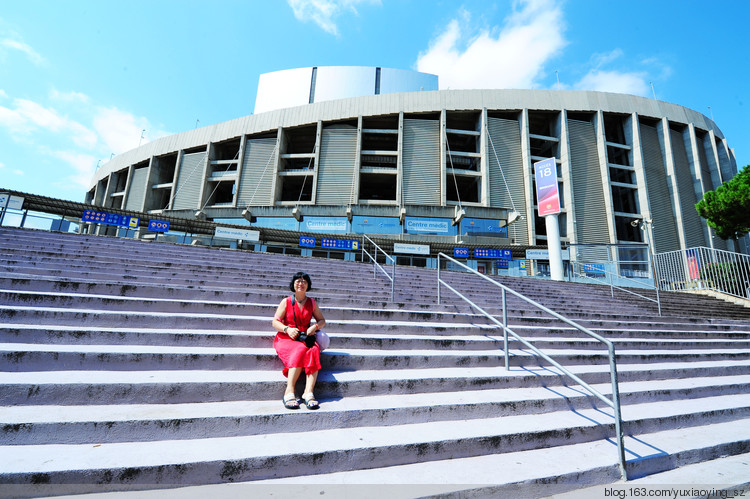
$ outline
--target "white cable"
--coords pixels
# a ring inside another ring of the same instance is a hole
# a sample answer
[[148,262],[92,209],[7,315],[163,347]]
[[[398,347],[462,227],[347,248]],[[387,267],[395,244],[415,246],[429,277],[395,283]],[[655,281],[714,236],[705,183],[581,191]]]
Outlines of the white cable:
[[452,162],[452,157],[449,146],[447,134],[447,129],[444,133],[445,135],[445,139],[446,147],[448,154],[449,161],[451,166],[451,170],[453,177],[457,195],[459,209],[462,209],[459,191],[456,178],[454,166]]
[[[168,209],[170,205],[172,205],[174,201],[177,197],[177,195],[180,191],[182,187],[182,186],[178,185],[178,187],[173,196],[172,195],[168,206],[164,209]],[[195,171],[197,167],[202,163],[198,161],[188,176],[185,180],[182,185],[184,186],[192,176]],[[208,155],[206,150],[205,152],[203,152],[204,156]],[[178,183],[179,185],[179,181],[178,179]]]
[[[200,210],[202,211],[207,206],[209,201],[214,194],[218,188],[220,183],[218,180],[217,182],[215,182],[216,185],[210,195],[206,198],[206,202]],[[232,163],[228,164],[226,170],[222,173],[224,173],[228,172],[232,165]],[[239,149],[233,159],[233,161],[238,159],[239,155]]]
[[486,131],[488,137],[500,172],[510,200],[513,211],[517,212],[512,196],[512,195],[507,182],[500,162],[493,143],[489,130],[488,125],[485,125]]
[[[297,205],[299,205],[304,189],[308,175],[305,175],[303,181],[297,203]],[[313,160],[316,148],[316,144],[313,149],[313,156],[310,157],[310,162],[309,160],[307,170],[309,170]]]
[[272,150],[266,165],[262,173],[250,200],[246,205],[251,205],[254,200],[254,197],[264,177],[276,149],[278,145],[278,140],[277,140]]

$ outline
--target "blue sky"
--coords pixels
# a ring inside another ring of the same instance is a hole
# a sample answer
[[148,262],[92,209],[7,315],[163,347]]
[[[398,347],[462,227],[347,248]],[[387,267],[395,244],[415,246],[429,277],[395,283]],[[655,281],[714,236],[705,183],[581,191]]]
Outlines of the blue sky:
[[493,1],[387,0],[133,0],[0,0],[0,187],[79,201],[83,200],[95,168],[115,155],[159,137],[252,114],[259,75],[269,71],[311,66],[356,65],[411,69],[439,74],[441,88],[515,88],[600,90],[634,94],[683,105],[713,118],[734,150],[740,167],[750,163],[750,37],[747,33],[750,1],[728,0],[711,3],[695,0],[633,0],[624,1],[564,0]]

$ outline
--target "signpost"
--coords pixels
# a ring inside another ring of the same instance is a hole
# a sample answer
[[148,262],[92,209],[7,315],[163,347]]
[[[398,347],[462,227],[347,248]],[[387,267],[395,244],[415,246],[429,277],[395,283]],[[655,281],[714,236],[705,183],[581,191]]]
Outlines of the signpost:
[[82,217],[82,221],[85,222],[95,223],[125,227],[132,229],[138,229],[140,219],[135,217],[92,210],[84,210]]
[[321,248],[332,249],[350,250],[359,251],[359,241],[355,240],[332,239],[330,238],[321,238]]
[[507,249],[480,248],[479,248],[474,248],[474,257],[478,259],[489,259],[512,260],[511,250]]
[[258,242],[259,240],[260,232],[256,230],[251,230],[223,227],[219,226],[215,228],[214,237],[219,238]]
[[403,243],[394,243],[394,253],[408,254],[425,255],[430,255],[430,246],[428,245],[409,244]]
[[307,236],[300,236],[299,241],[299,245],[300,247],[309,248],[315,248],[316,244],[316,239],[315,237]]
[[539,216],[544,217],[546,226],[551,280],[563,281],[563,272],[560,235],[557,214],[561,211],[557,178],[557,170],[556,159],[553,157],[534,163]]
[[468,248],[458,247],[454,247],[454,258],[468,258],[469,256],[469,250]]
[[168,221],[158,220],[154,219],[150,219],[148,225],[148,230],[155,232],[165,233],[169,231],[170,222]]

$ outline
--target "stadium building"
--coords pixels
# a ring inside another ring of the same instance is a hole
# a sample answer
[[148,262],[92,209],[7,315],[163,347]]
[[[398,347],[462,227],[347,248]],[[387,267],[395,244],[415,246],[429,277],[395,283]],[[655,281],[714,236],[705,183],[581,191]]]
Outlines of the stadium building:
[[[260,76],[254,114],[165,137],[114,157],[95,173],[86,201],[106,209],[130,210],[165,216],[207,220],[303,235],[326,234],[344,238],[362,234],[408,243],[457,247],[469,244],[517,251],[546,245],[545,222],[537,215],[534,162],[556,157],[561,208],[559,222],[561,239],[565,245],[598,244],[643,250],[644,243],[651,243],[656,253],[701,246],[746,251],[716,237],[693,207],[705,191],[712,190],[738,172],[734,156],[719,128],[705,115],[675,104],[630,95],[585,91],[520,90],[438,90],[437,76],[417,72],[373,67],[312,67],[269,73]],[[317,250],[266,239],[258,250],[287,246],[286,251],[314,254]],[[407,263],[430,266],[429,254]]]

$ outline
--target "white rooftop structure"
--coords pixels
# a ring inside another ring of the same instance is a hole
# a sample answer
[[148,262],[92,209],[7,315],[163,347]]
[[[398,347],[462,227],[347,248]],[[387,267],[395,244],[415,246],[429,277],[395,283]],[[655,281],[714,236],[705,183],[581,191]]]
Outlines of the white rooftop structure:
[[407,70],[376,67],[350,66],[329,66],[291,69],[260,74],[254,113],[256,114],[268,111],[337,99],[394,93],[438,90],[438,79],[436,75]]

